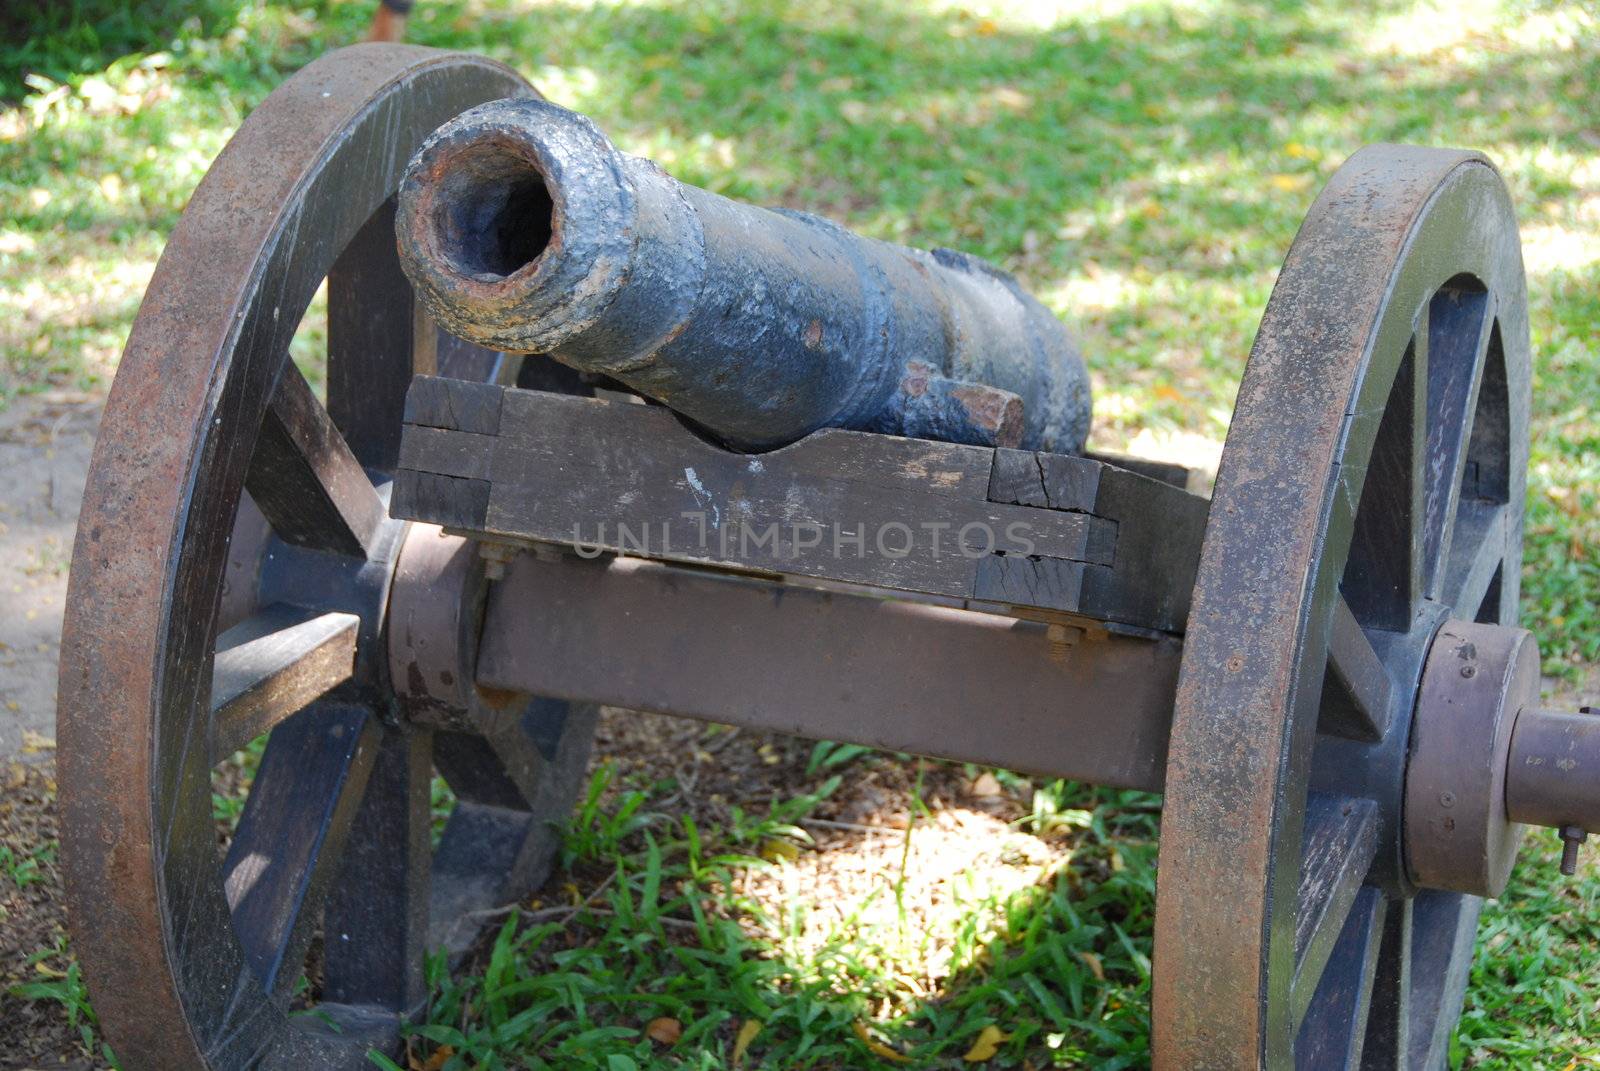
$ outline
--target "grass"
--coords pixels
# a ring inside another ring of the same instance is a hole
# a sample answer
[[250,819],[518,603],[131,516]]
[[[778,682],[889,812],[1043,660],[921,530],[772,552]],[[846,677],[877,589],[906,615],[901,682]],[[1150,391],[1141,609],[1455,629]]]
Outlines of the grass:
[[[961,247],[1003,263],[1081,330],[1096,380],[1096,445],[1214,466],[1247,349],[1285,249],[1316,192],[1349,151],[1379,139],[1480,147],[1502,167],[1519,211],[1529,274],[1536,381],[1523,614],[1544,645],[1547,673],[1574,682],[1600,661],[1600,234],[1600,19],[1588,4],[986,3],[857,1],[607,3],[420,0],[411,41],[483,52],[511,62],[554,100],[593,115],[623,148],[658,158],[677,176],[731,196],[810,209],[891,241]],[[1154,850],[1153,801],[1066,786],[1002,784],[1020,802],[1015,833],[1048,857],[1020,887],[977,877],[924,932],[906,921],[922,849],[940,835],[930,810],[861,900],[824,913],[798,884],[813,857],[802,821],[835,774],[855,779],[889,759],[826,748],[802,763],[790,795],[698,828],[672,807],[673,786],[616,779],[595,793],[573,822],[564,863],[598,897],[508,916],[484,972],[438,983],[417,1053],[452,1051],[444,1066],[654,1067],[670,1051],[675,1066],[880,1066],[905,1053],[916,1066],[957,1066],[988,1026],[1000,1029],[998,1064],[1114,1067],[1143,1061]],[[331,46],[359,38],[367,3],[80,0],[1,18],[0,149],[0,404],[24,392],[105,390],[144,284],[190,190],[244,115],[288,73]],[[1600,1063],[1584,993],[1600,878],[1554,883],[1550,838],[1540,838],[1503,905],[1491,909],[1454,1058],[1476,1067],[1565,1069]],[[653,1020],[675,1020],[682,1036],[669,1051],[643,1034]],[[314,362],[319,326],[310,323],[295,356]]]
[[[1155,821],[1152,809],[1125,793],[1074,815],[1074,851],[1050,863],[1042,879],[999,894],[980,877],[955,893],[947,932],[923,933],[907,919],[905,867],[827,926],[808,925],[806,895],[754,896],[747,886],[753,873],[781,884],[811,841],[804,819],[840,786],[838,773],[756,815],[734,810],[715,842],[688,817],[650,811],[650,790],[607,790],[612,770],[601,766],[572,822],[562,866],[569,873],[607,876],[578,903],[525,909],[505,919],[482,973],[453,979],[435,962],[433,1003],[414,1036],[451,1055],[447,1067],[547,1066],[606,1069],[654,1066],[663,1049],[647,1035],[650,1025],[670,1021],[677,1067],[729,1067],[744,1032],[751,1062],[773,1067],[873,1066],[881,1060],[947,1067],[970,1051],[987,1029],[1002,1027],[996,1060],[1011,1067],[1029,1053],[1052,1053],[1058,1066],[1126,1067],[1145,1063]],[[929,935],[953,984],[948,1000],[928,1001],[902,972],[927,960]],[[894,836],[906,855],[927,829],[914,824]],[[1043,794],[1060,797],[1059,783]]]

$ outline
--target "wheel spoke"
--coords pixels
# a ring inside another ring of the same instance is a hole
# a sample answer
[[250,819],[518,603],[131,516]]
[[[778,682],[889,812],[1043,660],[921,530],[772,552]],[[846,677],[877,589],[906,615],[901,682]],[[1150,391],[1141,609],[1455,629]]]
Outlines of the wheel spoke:
[[1408,1068],[1432,1071],[1444,1068],[1450,1034],[1460,1015],[1472,961],[1472,952],[1482,900],[1474,897],[1438,891],[1423,891],[1413,901],[1412,942],[1412,986],[1410,1004]]
[[1354,523],[1350,553],[1341,588],[1358,621],[1365,627],[1404,632],[1410,627],[1421,592],[1420,567],[1422,556],[1420,537],[1422,481],[1419,477],[1425,444],[1425,376],[1417,374],[1426,367],[1426,329],[1419,330],[1400,365],[1378,427]]
[[360,618],[346,613],[315,614],[285,605],[272,605],[218,636],[211,689],[210,754],[213,766],[351,677]]
[[1330,633],[1327,671],[1325,675],[1318,729],[1322,732],[1356,740],[1373,741],[1380,740],[1389,723],[1394,686],[1388,670],[1376,653],[1343,596],[1336,599]]
[[1382,942],[1372,986],[1370,1005],[1360,1067],[1365,1071],[1408,1071],[1411,976],[1411,943],[1413,900],[1404,900],[1390,904],[1384,919]]
[[1451,557],[1444,571],[1441,598],[1455,608],[1458,616],[1469,618],[1475,616],[1487,597],[1506,558],[1508,510],[1505,506],[1464,498],[1460,502],[1451,543]]
[[431,734],[422,729],[385,730],[363,804],[353,824],[351,846],[328,900],[324,926],[324,999],[335,1003],[374,1006],[404,1014],[415,1010],[425,995],[424,966],[431,857]]
[[494,713],[480,735],[440,731],[435,737],[434,762],[459,799],[517,810],[531,810],[548,787],[544,769],[557,757],[552,750],[561,737],[567,718],[573,713],[574,705],[560,700],[518,698],[506,709]]
[[1509,390],[1505,352],[1498,319],[1490,327],[1484,366],[1478,391],[1466,461],[1462,474],[1462,497],[1503,504],[1510,502],[1510,446],[1512,439]]
[[377,725],[363,706],[321,702],[281,725],[270,739],[224,863],[223,878],[234,929],[248,962],[264,989],[284,997],[297,976],[316,923],[327,884],[348,835],[372,767]]
[[246,488],[279,537],[292,545],[364,557],[386,515],[385,507],[357,459],[294,363],[287,358],[266,414],[246,478]]
[[1346,918],[1333,952],[1298,1029],[1295,1050],[1296,1071],[1349,1071],[1360,1066],[1366,1025],[1387,903],[1379,891],[1370,887],[1361,888]]
[[1318,987],[1322,974],[1377,852],[1378,808],[1371,800],[1342,798],[1313,792],[1308,796],[1295,925],[1296,967],[1293,982],[1293,1018],[1299,1022]]
[[1441,579],[1436,570],[1448,555],[1450,539],[1449,521],[1459,500],[1472,424],[1490,332],[1489,295],[1475,280],[1464,277],[1446,284],[1430,301],[1428,334],[1427,435],[1423,558],[1433,573],[1424,578],[1427,594],[1437,596]]
[[509,745],[505,730],[491,734],[501,739],[494,743],[453,734],[436,733],[435,762],[459,797],[436,853],[429,940],[454,952],[466,949],[482,924],[468,913],[502,905],[544,882],[559,842],[552,823],[567,813],[579,788],[598,710],[594,706],[539,698],[527,704],[513,725],[521,744]]
[[363,466],[390,472],[397,461],[405,394],[414,373],[433,374],[437,367],[437,330],[414,303],[412,288],[400,268],[394,233],[395,202],[391,197],[372,215],[337,259],[328,275],[328,411]]

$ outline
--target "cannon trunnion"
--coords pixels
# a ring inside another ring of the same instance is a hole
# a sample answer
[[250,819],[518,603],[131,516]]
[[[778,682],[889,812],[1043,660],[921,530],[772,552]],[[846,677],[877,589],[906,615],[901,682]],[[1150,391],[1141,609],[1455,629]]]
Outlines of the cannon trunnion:
[[[1291,248],[1250,357],[1212,496],[1196,495],[1172,467],[1073,452],[1078,440],[895,436],[916,426],[741,408],[738,389],[712,397],[657,392],[683,415],[537,357],[515,358],[444,332],[414,295],[394,239],[405,163],[441,127],[482,104],[533,94],[510,69],[473,57],[376,44],[330,55],[294,75],[250,116],[195,193],[154,274],[109,400],[79,524],[62,652],[59,769],[72,936],[107,1036],[129,1069],[367,1068],[369,1049],[398,1052],[401,1022],[423,1006],[427,954],[468,947],[495,908],[524,899],[544,881],[585,767],[598,703],[710,719],[1164,792],[1151,1009],[1153,1066],[1175,1069],[1381,1067],[1437,1071],[1462,1004],[1482,897],[1501,893],[1526,822],[1557,828],[1570,846],[1600,825],[1600,722],[1538,707],[1538,646],[1516,623],[1531,385],[1524,283],[1514,219],[1502,180],[1479,154],[1393,146],[1364,148],[1330,180]],[[265,734],[265,749],[239,825],[219,855],[211,801],[212,768]],[[321,399],[287,356],[289,339],[324,276],[329,294],[327,394]],[[292,988],[322,927],[317,1014],[291,1014]],[[435,844],[428,802],[436,773],[460,799]],[[889,386],[917,356],[879,349]],[[1060,416],[1048,391],[1022,405],[1041,419]],[[488,264],[491,290],[522,269]]]

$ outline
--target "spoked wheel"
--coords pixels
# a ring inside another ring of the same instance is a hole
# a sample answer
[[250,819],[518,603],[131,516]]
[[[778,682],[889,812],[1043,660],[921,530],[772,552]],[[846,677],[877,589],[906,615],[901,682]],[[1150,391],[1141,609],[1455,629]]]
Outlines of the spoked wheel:
[[[404,395],[414,370],[485,374],[497,355],[452,349],[413,308],[392,239],[393,194],[411,153],[442,121],[486,100],[533,92],[512,71],[482,59],[374,44],[331,54],[292,77],[249,117],[195,193],[156,270],[111,392],[78,528],[61,661],[60,772],[71,931],[110,1041],[127,1068],[368,1067],[367,1047],[394,1048],[400,1018],[421,1006],[425,951],[470,941],[479,909],[517,900],[545,876],[556,841],[549,823],[568,808],[586,763],[594,712],[562,703],[472,694],[470,668],[454,664],[482,606],[482,569],[464,542],[388,519],[383,496],[397,457]],[[241,816],[225,848],[212,814],[212,770],[253,739],[270,733]],[[288,358],[289,340],[323,277],[330,292],[326,405]],[[436,769],[460,798],[434,848],[429,790]],[[320,977],[309,993],[294,993],[320,928]]]
[[[1485,809],[1479,843],[1438,847],[1470,805],[1406,762],[1418,739],[1421,704],[1482,670],[1508,704],[1537,696],[1537,652],[1516,623],[1530,392],[1525,287],[1514,216],[1500,176],[1477,154],[1379,145],[1355,154],[1316,202],[1290,251],[1250,356],[1219,472],[1185,646],[1170,754],[1160,849],[1153,1005],[1154,1064],[1160,1069],[1441,1068],[1464,995],[1480,900],[1457,890],[1493,894],[1504,885],[1519,830]],[[1455,731],[1470,737],[1479,727],[1455,709]],[[1469,770],[1464,744],[1453,768]]]

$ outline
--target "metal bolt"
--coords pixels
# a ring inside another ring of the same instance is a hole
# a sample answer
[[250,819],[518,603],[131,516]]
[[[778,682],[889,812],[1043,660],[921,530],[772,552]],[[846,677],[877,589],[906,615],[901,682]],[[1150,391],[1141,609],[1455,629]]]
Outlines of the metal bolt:
[[509,563],[520,553],[520,548],[505,544],[481,540],[478,544],[478,553],[485,563],[485,577],[491,581],[497,581],[504,578]]
[[1579,848],[1587,839],[1587,831],[1577,826],[1568,825],[1561,827],[1559,833],[1563,841],[1563,852],[1560,868],[1562,875],[1573,876],[1576,872]]
[[1473,678],[1477,673],[1477,666],[1469,664],[1461,667],[1460,674],[1463,678]]

